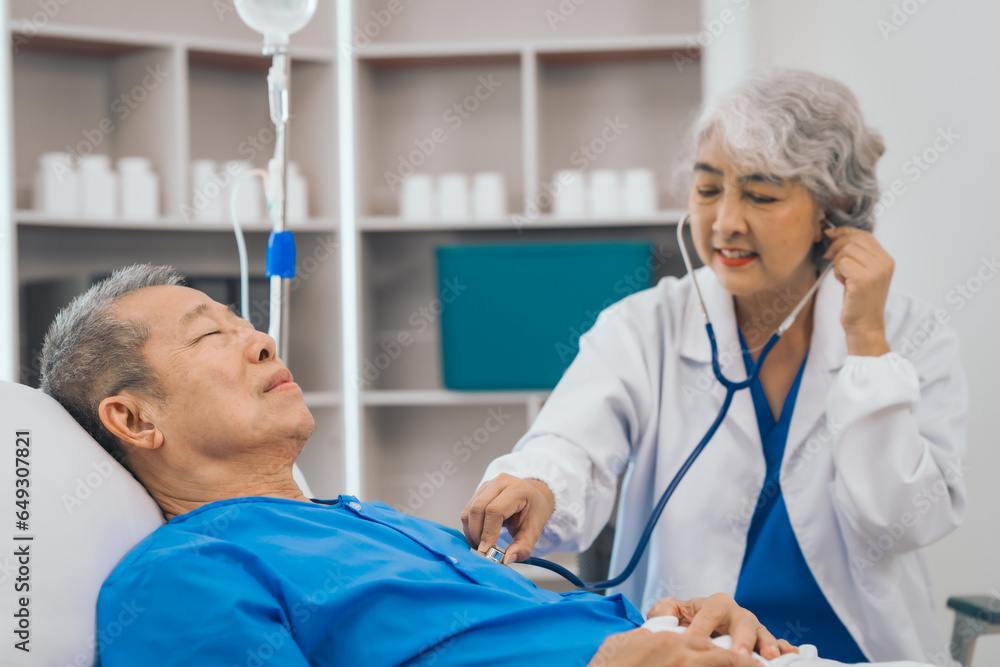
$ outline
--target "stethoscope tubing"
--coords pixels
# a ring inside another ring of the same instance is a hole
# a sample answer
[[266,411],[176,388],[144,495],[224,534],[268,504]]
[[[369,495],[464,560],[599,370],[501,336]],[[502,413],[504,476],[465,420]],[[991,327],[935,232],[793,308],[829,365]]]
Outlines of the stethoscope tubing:
[[813,285],[789,316],[768,340],[747,378],[736,383],[725,377],[720,366],[716,338],[683,238],[683,227],[689,217],[687,213],[680,221],[677,228],[678,242],[687,272],[691,276],[706,322],[706,331],[710,342],[713,374],[726,390],[726,395],[719,413],[701,440],[684,462],[661,496],[648,521],[637,543],[632,557],[622,572],[614,578],[596,582],[584,582],[569,570],[553,562],[538,557],[529,557],[522,563],[547,569],[563,577],[576,587],[585,591],[597,591],[615,587],[624,583],[637,567],[647,547],[653,531],[668,501],[683,478],[719,428],[727,413],[736,391],[749,387],[758,376],[765,359],[782,334],[789,329],[800,311],[816,290],[833,266],[831,262],[822,272]]

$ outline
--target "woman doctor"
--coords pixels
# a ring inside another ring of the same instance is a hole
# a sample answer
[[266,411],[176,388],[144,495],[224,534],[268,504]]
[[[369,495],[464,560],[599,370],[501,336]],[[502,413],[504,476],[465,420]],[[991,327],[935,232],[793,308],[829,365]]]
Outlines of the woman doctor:
[[[743,378],[767,340],[816,280],[821,266],[832,260],[834,269],[771,352],[751,389],[737,393],[724,423],[669,501],[635,574],[617,590],[646,610],[661,597],[691,598],[723,591],[754,613],[776,637],[817,646],[821,657],[851,662],[909,659],[932,663],[948,653],[935,621],[921,549],[958,526],[966,506],[961,466],[967,400],[956,338],[931,308],[889,288],[895,263],[871,233],[878,192],[875,164],[885,149],[881,137],[865,125],[855,96],[840,82],[802,71],[778,70],[752,77],[702,115],[696,126],[697,158],[688,202],[693,243],[704,266],[697,274],[717,336],[723,373],[734,380]],[[717,414],[726,391],[712,376],[710,348],[691,277],[669,278],[610,307],[580,342],[580,352],[513,453],[494,460],[461,516],[469,543],[485,551],[506,529],[511,539],[504,562],[521,561],[533,553],[585,550],[610,518],[620,471],[629,464],[622,487],[610,576],[622,571],[657,500]]]

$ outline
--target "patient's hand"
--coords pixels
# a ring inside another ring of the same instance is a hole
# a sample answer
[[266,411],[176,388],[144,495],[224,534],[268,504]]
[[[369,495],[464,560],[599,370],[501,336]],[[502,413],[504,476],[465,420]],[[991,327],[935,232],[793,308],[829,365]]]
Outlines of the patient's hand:
[[669,632],[652,633],[648,630],[638,628],[631,631],[609,637],[604,641],[594,658],[588,663],[589,667],[762,667],[749,653],[739,653],[714,646],[709,639],[688,634],[677,634]]
[[695,598],[684,602],[673,598],[663,598],[650,609],[647,617],[664,616],[676,616],[679,620],[679,625],[688,627],[686,636],[708,638],[715,634],[732,636],[734,652],[743,649],[749,651],[754,650],[764,658],[770,660],[787,653],[798,653],[798,649],[785,640],[777,640],[758,620],[754,614],[738,605],[730,596],[720,593],[707,598]]

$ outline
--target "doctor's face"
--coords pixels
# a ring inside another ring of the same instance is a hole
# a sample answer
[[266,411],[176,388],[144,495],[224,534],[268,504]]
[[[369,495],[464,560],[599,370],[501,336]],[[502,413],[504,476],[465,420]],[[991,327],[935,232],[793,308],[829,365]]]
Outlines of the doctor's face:
[[151,330],[142,352],[158,377],[166,399],[152,402],[150,419],[163,435],[181,468],[193,461],[234,460],[282,462],[289,455],[293,461],[313,429],[314,421],[303,400],[302,392],[276,354],[274,340],[204,293],[182,286],[158,286],[139,289],[116,302],[116,316],[144,322]]
[[779,178],[770,174],[750,173],[735,164],[722,150],[716,138],[708,137],[699,148],[689,206],[694,244],[701,261],[712,269],[726,290],[738,296],[793,287],[815,279],[816,268],[811,258],[813,244],[822,239],[822,212],[811,193],[800,183]]

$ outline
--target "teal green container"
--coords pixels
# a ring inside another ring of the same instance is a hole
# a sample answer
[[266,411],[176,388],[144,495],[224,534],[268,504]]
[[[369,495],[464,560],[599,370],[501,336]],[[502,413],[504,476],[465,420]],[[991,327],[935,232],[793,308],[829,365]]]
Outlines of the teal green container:
[[437,252],[439,287],[442,304],[442,350],[444,386],[454,390],[541,390],[553,388],[578,352],[579,337],[591,328],[601,311],[624,297],[651,285],[652,245],[644,242],[600,242],[586,243],[485,245],[438,247]]

